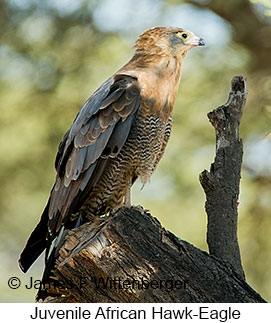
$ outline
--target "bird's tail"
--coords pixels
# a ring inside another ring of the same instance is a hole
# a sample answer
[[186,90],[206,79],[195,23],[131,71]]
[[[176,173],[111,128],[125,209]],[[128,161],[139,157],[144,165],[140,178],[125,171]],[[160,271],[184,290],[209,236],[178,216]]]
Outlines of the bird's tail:
[[20,255],[19,264],[20,268],[25,274],[27,271],[43,251],[48,245],[47,236],[48,228],[47,230],[48,220],[48,216],[49,200],[48,203],[45,209],[44,210],[39,223],[38,223],[36,227],[31,234],[27,242],[25,247]]
[[[59,255],[59,251],[63,245],[66,237],[69,231],[69,230],[62,226],[55,240],[54,245],[51,249],[49,255],[49,248],[48,251],[48,255],[46,258],[45,268],[43,274],[40,287],[38,292],[36,296],[36,301],[43,300],[48,296],[56,296],[56,290],[61,289],[61,281],[54,280],[50,280],[50,275],[55,265],[55,262]],[[74,223],[70,221],[71,228],[76,228],[80,226],[80,225],[84,223],[84,219],[81,214],[80,214]],[[49,284],[49,288],[45,285],[48,283]]]

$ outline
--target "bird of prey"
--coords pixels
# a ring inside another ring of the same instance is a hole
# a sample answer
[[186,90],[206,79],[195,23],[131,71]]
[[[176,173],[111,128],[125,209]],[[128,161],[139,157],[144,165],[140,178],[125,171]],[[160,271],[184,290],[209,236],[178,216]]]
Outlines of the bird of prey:
[[82,209],[86,209],[95,216],[103,215],[112,210],[124,205],[130,205],[130,189],[138,177],[143,183],[147,182],[155,169],[163,154],[171,132],[173,106],[180,82],[182,65],[184,57],[191,48],[205,45],[203,39],[188,31],[181,28],[169,27],[153,27],[140,35],[135,44],[135,52],[133,57],[94,92],[80,110],[70,128],[60,142],[55,162],[56,176],[55,182],[51,190],[50,197],[39,222],[29,238],[19,260],[19,265],[23,272],[27,271],[44,249],[49,250],[51,244],[63,228],[70,229],[75,226],[73,215]]

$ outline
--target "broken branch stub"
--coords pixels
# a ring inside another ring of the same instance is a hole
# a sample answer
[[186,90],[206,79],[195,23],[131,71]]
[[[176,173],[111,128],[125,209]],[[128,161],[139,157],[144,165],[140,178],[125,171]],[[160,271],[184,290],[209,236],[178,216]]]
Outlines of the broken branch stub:
[[242,76],[237,76],[232,79],[231,89],[227,103],[208,113],[208,118],[215,129],[216,137],[216,154],[214,162],[211,164],[210,171],[204,170],[200,175],[200,182],[206,194],[206,202],[205,206],[208,218],[207,241],[210,254],[229,262],[240,276],[244,278],[244,272],[242,267],[240,253],[237,236],[238,202],[243,148],[242,142],[239,138],[239,126],[247,95],[245,78]]

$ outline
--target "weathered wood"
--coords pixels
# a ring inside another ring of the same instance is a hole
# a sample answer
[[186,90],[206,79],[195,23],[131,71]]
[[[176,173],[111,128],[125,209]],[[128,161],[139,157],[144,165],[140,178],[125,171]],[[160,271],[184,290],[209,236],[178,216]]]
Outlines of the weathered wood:
[[216,132],[216,153],[215,160],[212,164],[209,172],[205,169],[200,175],[200,181],[206,195],[206,202],[205,206],[208,217],[207,241],[209,248],[210,254],[219,257],[225,261],[229,261],[242,278],[246,278],[242,267],[237,235],[238,205],[240,178],[243,150],[242,142],[239,138],[239,127],[241,118],[247,95],[245,79],[241,76],[237,76],[232,79],[232,88],[227,103],[219,107],[208,114],[208,118],[214,127]]
[[[77,229],[72,230],[68,235],[65,243],[61,250],[54,273],[55,279],[67,288],[54,297],[47,297],[46,302],[196,302],[265,302],[234,270],[233,267],[222,260],[196,248],[187,242],[178,238],[168,231],[164,229],[156,219],[138,207],[127,208],[123,207],[113,216],[99,219],[93,223],[87,223]],[[103,286],[107,282],[107,287]]]

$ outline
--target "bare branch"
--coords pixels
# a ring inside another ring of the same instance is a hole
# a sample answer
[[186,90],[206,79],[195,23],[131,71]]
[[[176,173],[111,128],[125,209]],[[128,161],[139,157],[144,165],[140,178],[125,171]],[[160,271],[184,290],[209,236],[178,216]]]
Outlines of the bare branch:
[[243,76],[237,76],[232,79],[232,88],[229,97],[228,102],[209,113],[208,117],[215,129],[216,135],[216,156],[209,173],[206,169],[200,175],[200,181],[207,198],[205,206],[208,217],[208,224],[207,241],[209,248],[210,254],[221,258],[225,261],[230,262],[241,276],[245,278],[241,263],[240,253],[237,236],[238,201],[240,177],[243,151],[242,146],[242,142],[239,138],[239,127],[241,118],[247,95],[245,80]]

